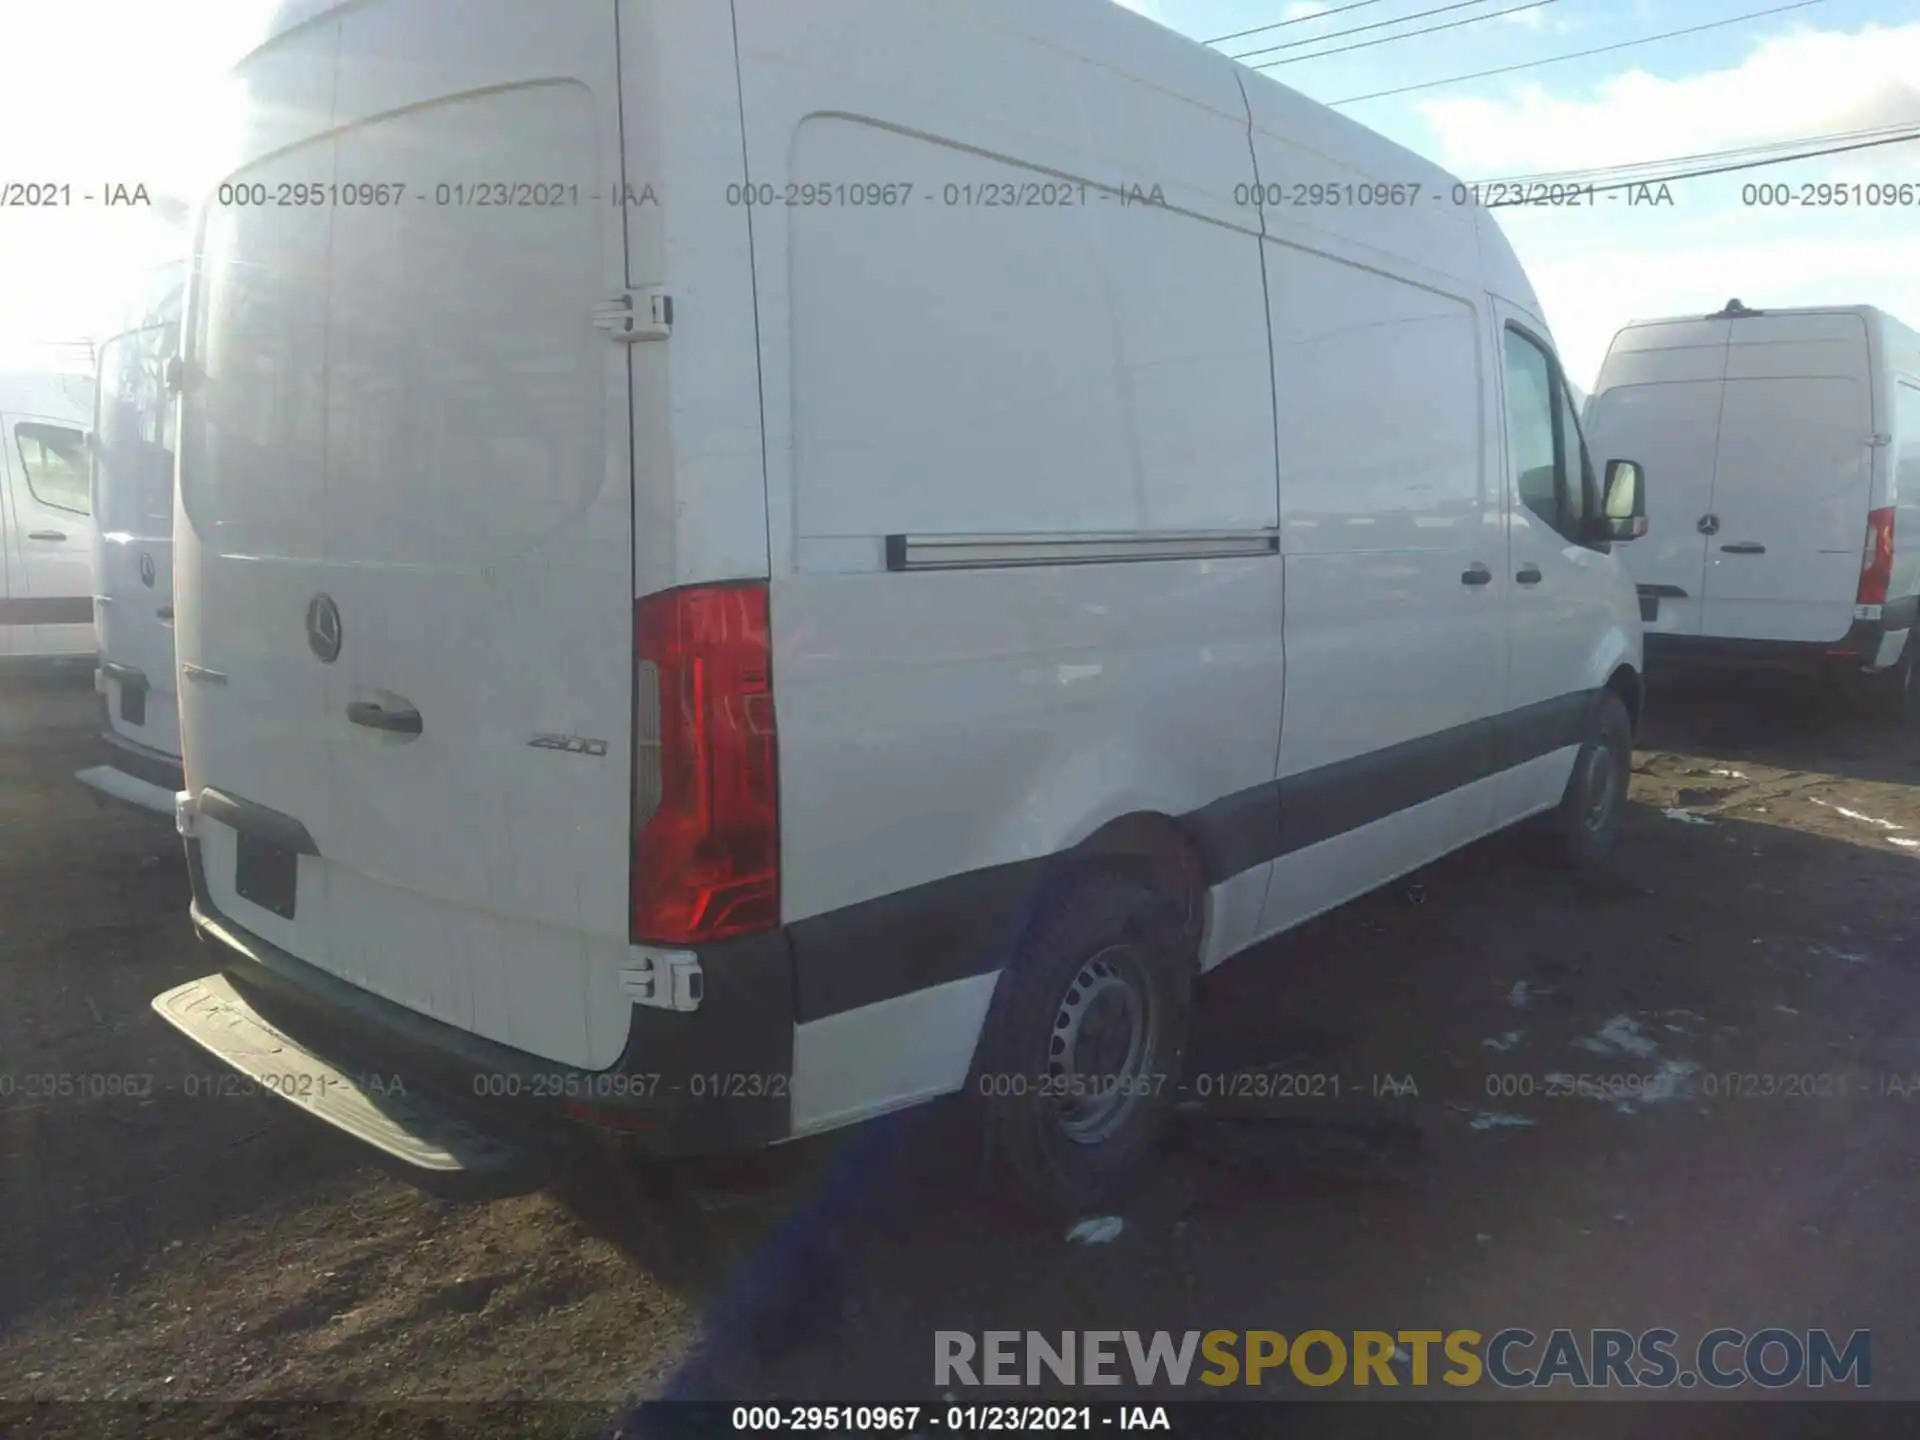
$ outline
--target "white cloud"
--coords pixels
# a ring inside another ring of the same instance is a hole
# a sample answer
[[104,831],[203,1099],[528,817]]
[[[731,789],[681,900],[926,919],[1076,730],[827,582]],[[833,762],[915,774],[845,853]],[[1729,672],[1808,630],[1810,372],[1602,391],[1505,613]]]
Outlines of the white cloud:
[[1668,80],[1634,69],[1603,83],[1591,97],[1561,97],[1537,83],[1527,83],[1513,99],[1435,98],[1416,106],[1441,143],[1440,163],[1474,177],[1578,169],[1905,122],[1920,124],[1920,23],[1898,27],[1871,26],[1853,34],[1804,32],[1765,41],[1738,67]]
[[[1498,216],[1533,280],[1573,380],[1590,387],[1614,332],[1630,319],[1713,311],[1734,295],[1755,307],[1871,303],[1920,325],[1920,268],[1913,263],[1920,210],[1758,208],[1742,203],[1745,186],[1767,181],[1920,181],[1920,142],[1678,183],[1672,209],[1636,209],[1610,200],[1579,210],[1505,209]],[[1739,65],[1668,80],[1635,68],[1577,94],[1557,93],[1534,81],[1503,98],[1431,98],[1417,107],[1438,140],[1436,159],[1455,173],[1475,179],[1560,172],[1686,156],[1892,125],[1920,126],[1920,22],[1841,33],[1802,31],[1760,42]],[[1669,170],[1703,168],[1710,160],[1667,166]]]

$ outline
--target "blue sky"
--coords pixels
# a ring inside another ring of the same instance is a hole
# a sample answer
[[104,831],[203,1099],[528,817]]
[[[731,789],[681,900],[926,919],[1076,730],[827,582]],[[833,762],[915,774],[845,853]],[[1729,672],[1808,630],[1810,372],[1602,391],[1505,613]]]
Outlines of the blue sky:
[[[1513,74],[1341,106],[1342,111],[1470,180],[1581,169],[1903,124],[1920,130],[1920,0],[1824,0],[1793,12]],[[1765,181],[1920,181],[1920,143],[1912,143],[1675,184],[1672,208],[1502,209],[1501,222],[1533,278],[1572,379],[1590,388],[1613,332],[1629,318],[1712,311],[1735,295],[1751,306],[1872,303],[1920,327],[1920,205],[1894,210],[1756,208],[1743,204],[1743,187]],[[1556,56],[1767,9],[1789,0],[1553,0],[1516,14],[1315,60],[1296,60],[1263,73],[1311,97],[1327,101]],[[1295,47],[1248,61],[1281,59],[1513,8],[1526,0],[1493,0],[1320,44],[1294,42],[1436,8],[1449,0],[1378,0],[1342,14],[1318,15],[1350,0],[1126,0],[1130,7],[1192,38],[1205,39],[1292,18],[1301,23],[1216,47],[1231,54],[1278,43]]]
[[[1794,12],[1581,60],[1341,108],[1465,178],[1483,179],[1639,161],[1907,122],[1920,128],[1920,0],[1820,0]],[[1751,306],[1873,302],[1920,326],[1920,205],[1899,211],[1757,209],[1741,204],[1743,186],[1759,181],[1920,180],[1920,143],[1676,185],[1672,209],[1502,210],[1502,221],[1534,280],[1575,383],[1590,386],[1615,328],[1629,318],[1710,311],[1735,294]],[[258,30],[263,0],[0,0],[0,38],[20,54],[72,54],[84,64],[14,67],[0,88],[0,179],[142,180],[158,189],[191,190],[191,159],[220,128],[217,76]],[[1475,0],[1459,9],[1329,42],[1338,46],[1467,18],[1475,24],[1267,70],[1265,74],[1326,101],[1612,44],[1772,7],[1790,0],[1552,0],[1503,18],[1477,19],[1529,0]],[[101,334],[120,313],[112,279],[175,243],[149,213],[7,212],[0,227],[0,362],[13,339]],[[1299,41],[1436,8],[1454,0],[1374,0],[1341,14],[1312,17],[1351,0],[1125,0],[1133,8],[1197,40],[1292,18],[1303,22],[1220,48],[1229,52]],[[1256,60],[1311,55],[1321,45],[1307,44]]]

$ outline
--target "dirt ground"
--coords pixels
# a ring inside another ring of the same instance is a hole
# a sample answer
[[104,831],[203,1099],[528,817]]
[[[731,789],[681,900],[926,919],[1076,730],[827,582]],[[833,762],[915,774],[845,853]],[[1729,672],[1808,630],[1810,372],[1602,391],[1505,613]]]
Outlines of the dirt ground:
[[[609,1409],[637,1395],[931,1400],[934,1330],[1618,1327],[1872,1329],[1876,1393],[1920,1398],[1920,1369],[1903,1350],[1920,1306],[1920,1259],[1908,1239],[1920,1194],[1920,943],[1920,741],[1856,718],[1847,704],[1805,686],[1753,682],[1656,690],[1616,859],[1586,885],[1539,862],[1526,836],[1499,836],[1229,963],[1204,982],[1193,1065],[1204,1073],[1264,1066],[1340,1076],[1347,1099],[1249,1121],[1202,1109],[1182,1117],[1155,1177],[1122,1209],[1123,1233],[1098,1247],[1014,1221],[960,1185],[948,1117],[937,1110],[767,1159],[654,1172],[592,1161],[557,1191],[482,1204],[434,1200],[367,1164],[356,1148],[277,1100],[189,1095],[207,1065],[148,1009],[151,995],[211,968],[185,924],[185,870],[169,824],[98,803],[71,779],[92,725],[90,691],[14,687],[0,694],[0,1398],[563,1398]],[[1547,1075],[1633,1076],[1634,1096],[1558,1095]],[[1842,1076],[1813,1097],[1724,1076]],[[1375,1075],[1418,1093],[1374,1099]]]

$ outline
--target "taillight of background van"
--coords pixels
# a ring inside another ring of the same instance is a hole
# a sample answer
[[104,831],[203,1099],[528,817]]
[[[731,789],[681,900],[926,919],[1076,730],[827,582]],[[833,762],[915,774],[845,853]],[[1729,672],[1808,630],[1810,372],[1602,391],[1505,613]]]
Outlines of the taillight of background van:
[[1856,604],[1883,605],[1886,600],[1892,571],[1895,508],[1888,507],[1870,511],[1863,550],[1861,571],[1856,598]]
[[658,593],[635,602],[636,683],[630,938],[636,943],[685,945],[768,929],[778,922],[779,872],[777,773],[767,586],[758,582],[687,587]]

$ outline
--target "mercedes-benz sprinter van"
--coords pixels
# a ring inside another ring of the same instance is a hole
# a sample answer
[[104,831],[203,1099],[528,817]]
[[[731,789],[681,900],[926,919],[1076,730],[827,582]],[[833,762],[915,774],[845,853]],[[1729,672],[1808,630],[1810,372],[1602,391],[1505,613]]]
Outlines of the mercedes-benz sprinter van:
[[728,0],[304,4],[241,67],[252,101],[238,157],[203,212],[186,326],[175,578],[193,919],[218,969],[154,1002],[193,1041],[424,1174],[483,1176],[539,1149],[566,1119],[673,1152],[774,1144],[962,1091],[1006,1177],[1051,1206],[1090,1204],[1136,1172],[1180,1089],[1192,980],[1233,953],[1505,825],[1546,814],[1572,857],[1597,861],[1616,833],[1642,688],[1639,611],[1614,547],[1645,523],[1633,457],[1588,455],[1540,304],[1497,226],[1440,170],[1344,117],[1104,0]]
[[1716,314],[1635,322],[1615,335],[1591,400],[1591,430],[1598,447],[1639,458],[1654,481],[1650,537],[1626,556],[1641,597],[1650,653],[1657,663],[1830,669],[1864,678],[1897,713],[1920,718],[1912,634],[1920,585],[1920,334],[1872,306],[1752,310],[1736,300]]

